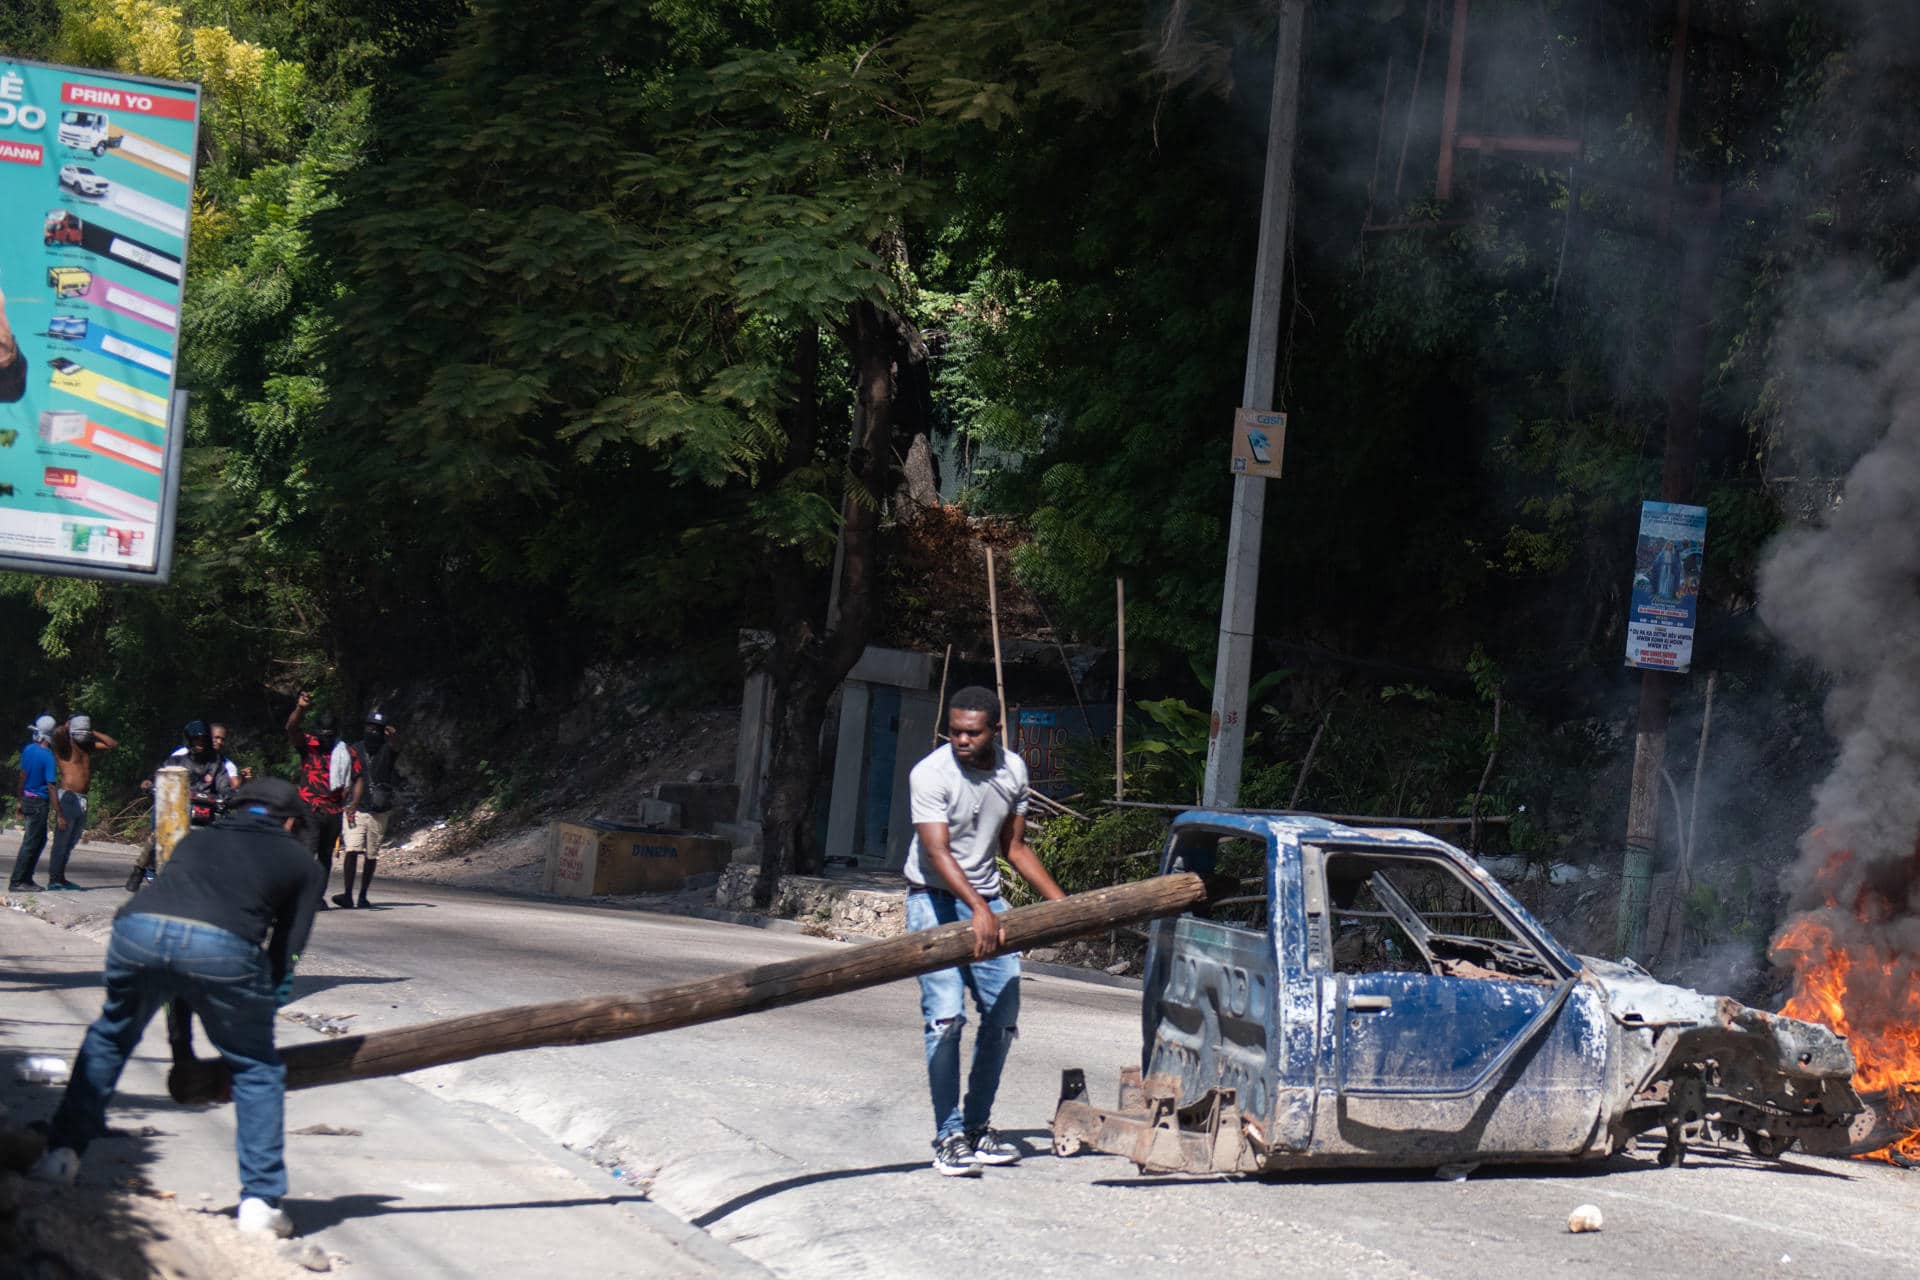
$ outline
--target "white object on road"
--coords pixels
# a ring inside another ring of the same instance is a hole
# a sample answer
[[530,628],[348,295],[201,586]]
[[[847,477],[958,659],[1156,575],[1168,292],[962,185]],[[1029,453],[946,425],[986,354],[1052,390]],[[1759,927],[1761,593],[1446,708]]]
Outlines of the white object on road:
[[1568,1228],[1571,1233],[1599,1232],[1603,1225],[1603,1215],[1598,1206],[1591,1204],[1584,1204],[1575,1208],[1569,1216]]
[[51,1084],[63,1084],[68,1080],[70,1071],[69,1064],[63,1059],[50,1056],[33,1056],[24,1060],[16,1069],[16,1080],[26,1083]]
[[76,1179],[80,1161],[76,1152],[72,1148],[60,1147],[44,1152],[32,1167],[28,1175],[33,1180],[61,1186],[72,1186]]
[[293,1225],[289,1217],[281,1208],[268,1204],[265,1200],[255,1197],[245,1197],[240,1202],[236,1215],[238,1228],[241,1232],[270,1234],[282,1238],[290,1237],[293,1232]]

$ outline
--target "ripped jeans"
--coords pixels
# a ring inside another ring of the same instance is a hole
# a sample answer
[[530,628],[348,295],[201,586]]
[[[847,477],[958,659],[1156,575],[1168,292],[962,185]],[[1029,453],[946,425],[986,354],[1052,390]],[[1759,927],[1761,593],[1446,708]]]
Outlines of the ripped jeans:
[[[1020,964],[1018,954],[1012,954],[924,974],[919,977],[928,1078],[936,1126],[936,1143],[955,1133],[976,1131],[987,1127],[1008,1051],[1017,1035],[1020,998]],[[971,919],[971,908],[948,892],[933,890],[908,894],[905,919],[911,932]],[[965,1023],[965,994],[970,991],[980,1018],[963,1109],[960,1096],[961,1033]],[[996,898],[990,903],[996,914],[1007,910],[1005,899]]]

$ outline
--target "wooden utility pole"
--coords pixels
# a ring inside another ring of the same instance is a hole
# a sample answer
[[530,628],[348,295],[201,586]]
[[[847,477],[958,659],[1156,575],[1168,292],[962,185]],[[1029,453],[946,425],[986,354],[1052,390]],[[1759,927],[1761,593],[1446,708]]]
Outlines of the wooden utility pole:
[[[1668,406],[1661,498],[1668,503],[1690,503],[1696,466],[1700,406],[1710,330],[1718,193],[1715,188],[1698,207],[1683,209],[1677,220],[1680,262],[1669,375]],[[1659,792],[1675,673],[1642,670],[1616,940],[1620,955],[1645,959],[1650,913],[1654,847],[1658,832]]]
[[[1241,407],[1263,411],[1274,408],[1286,261],[1291,221],[1292,183],[1307,0],[1281,0],[1252,310]],[[1203,786],[1203,804],[1213,808],[1235,808],[1242,773],[1261,552],[1266,478],[1241,475],[1233,477],[1233,500],[1218,639],[1208,753]]]
[[[289,1090],[394,1075],[495,1054],[547,1046],[584,1044],[644,1035],[853,991],[971,961],[972,927],[964,921],[930,930],[664,987],[635,996],[603,996],[508,1008],[421,1025],[290,1046],[280,1051]],[[1207,900],[1201,877],[1183,872],[1010,910],[999,918],[1005,939],[994,955],[1048,945],[1131,921],[1174,915]],[[169,1076],[169,1093],[179,1102],[224,1101],[228,1078],[224,1061],[203,1059],[176,1066]]]

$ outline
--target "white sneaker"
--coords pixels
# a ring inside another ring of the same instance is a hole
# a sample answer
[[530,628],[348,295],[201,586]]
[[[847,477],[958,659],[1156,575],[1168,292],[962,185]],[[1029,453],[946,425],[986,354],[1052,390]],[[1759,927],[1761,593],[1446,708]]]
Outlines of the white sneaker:
[[293,1234],[293,1224],[284,1210],[267,1204],[264,1200],[254,1197],[246,1197],[241,1200],[237,1213],[238,1230],[251,1233],[269,1233],[282,1239]]
[[49,1150],[38,1159],[31,1169],[28,1176],[34,1180],[64,1186],[72,1186],[76,1178],[81,1158],[73,1149],[63,1147]]

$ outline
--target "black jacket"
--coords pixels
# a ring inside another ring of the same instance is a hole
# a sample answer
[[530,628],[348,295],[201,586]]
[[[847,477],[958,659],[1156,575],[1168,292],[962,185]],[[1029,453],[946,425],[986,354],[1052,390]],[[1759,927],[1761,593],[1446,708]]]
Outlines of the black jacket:
[[206,923],[266,946],[276,983],[287,974],[288,956],[304,950],[327,872],[306,847],[271,818],[241,812],[192,830],[177,846],[159,877],[121,908],[117,916],[142,914],[172,916]]

